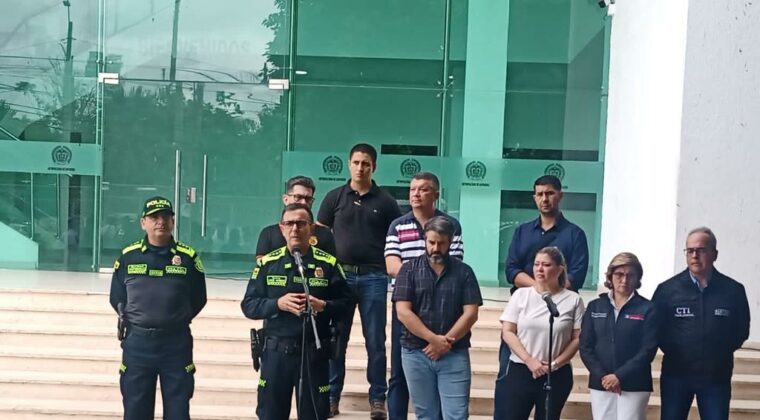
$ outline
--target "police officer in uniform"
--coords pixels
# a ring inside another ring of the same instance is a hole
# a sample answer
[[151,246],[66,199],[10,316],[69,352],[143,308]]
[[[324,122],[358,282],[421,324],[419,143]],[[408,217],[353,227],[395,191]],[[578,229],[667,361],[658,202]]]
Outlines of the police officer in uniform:
[[123,249],[122,255],[115,261],[110,293],[110,304],[120,315],[120,335],[123,354],[120,369],[120,386],[123,398],[124,420],[154,419],[156,380],[160,377],[163,402],[164,420],[189,420],[189,401],[193,395],[195,367],[193,363],[192,349],[193,343],[189,324],[205,305],[207,300],[204,269],[200,257],[192,248],[173,239],[174,214],[171,202],[164,197],[152,197],[145,202],[140,223],[147,236]]
[[[285,420],[289,418],[293,389],[298,388],[299,380],[303,380],[302,396],[297,395],[297,411],[301,420],[327,418],[329,411],[329,398],[328,363],[330,347],[330,336],[329,325],[331,318],[345,315],[352,301],[350,290],[345,281],[345,277],[335,257],[309,244],[309,240],[314,228],[312,212],[306,204],[292,202],[283,209],[279,227],[286,240],[286,246],[276,249],[259,259],[250,279],[241,307],[246,317],[253,319],[264,319],[265,335],[258,392],[257,416],[263,420]],[[307,308],[305,293],[294,250],[300,251],[304,273],[311,296],[310,301],[315,317],[311,318],[305,312]],[[322,349],[317,351],[311,320],[316,319],[316,326]]]

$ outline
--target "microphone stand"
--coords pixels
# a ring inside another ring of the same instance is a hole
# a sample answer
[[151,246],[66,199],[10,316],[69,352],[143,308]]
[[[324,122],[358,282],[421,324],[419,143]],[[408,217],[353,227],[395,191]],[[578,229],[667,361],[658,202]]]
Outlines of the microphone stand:
[[[321,350],[322,347],[316,325],[316,317],[311,302],[308,281],[305,277],[301,252],[296,248],[292,253],[303,285],[306,302],[306,310],[301,312],[302,324],[301,362],[298,386],[298,400],[297,404],[298,418],[301,418],[300,412],[302,408],[300,407],[303,395],[303,386],[304,370],[307,369],[308,359],[306,351],[306,337],[307,323],[311,320],[312,329],[315,340],[315,345],[317,350]],[[314,399],[312,397],[312,403],[315,413],[318,417]],[[310,378],[310,372],[306,372],[308,373]]]
[[549,316],[549,368],[544,386],[543,387],[545,394],[544,409],[545,407],[545,415],[547,419],[550,418],[551,396],[552,387],[551,383],[552,367],[553,336],[553,331],[554,317],[550,311]]

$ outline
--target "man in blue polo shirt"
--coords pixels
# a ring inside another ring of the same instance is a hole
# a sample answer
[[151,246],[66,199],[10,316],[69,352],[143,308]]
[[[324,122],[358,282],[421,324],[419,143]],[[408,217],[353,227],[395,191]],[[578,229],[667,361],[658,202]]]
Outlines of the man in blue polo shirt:
[[[514,232],[506,260],[506,280],[516,288],[533,286],[535,282],[533,275],[533,263],[537,251],[547,246],[556,246],[566,258],[568,279],[564,287],[577,292],[583,286],[587,272],[589,259],[587,240],[584,231],[578,226],[565,219],[560,210],[560,203],[563,197],[561,181],[554,175],[543,175],[534,182],[534,199],[540,216],[534,220],[519,225]],[[502,340],[499,355],[500,366],[495,386],[494,419],[506,418],[507,414],[503,405],[505,368],[510,354],[509,348]]]
[[402,350],[401,358],[417,418],[426,420],[447,419],[466,419],[470,415],[468,411],[471,379],[471,368],[469,354],[471,329],[477,319],[479,306],[483,303],[477,280],[471,268],[460,260],[449,256],[451,242],[454,236],[455,226],[450,217],[437,216],[425,223],[424,234],[426,251],[424,255],[414,258],[402,265],[397,277],[393,295],[393,299],[399,319],[403,325],[401,340]]
[[[429,172],[420,172],[412,177],[409,192],[409,200],[412,210],[406,214],[394,220],[388,230],[385,247],[385,262],[388,275],[395,278],[404,263],[412,259],[425,254],[426,250],[423,229],[428,220],[436,216],[446,216],[453,222],[454,232],[450,242],[449,255],[459,259],[463,259],[464,252],[461,227],[458,221],[434,207],[439,195],[440,184],[437,176]],[[409,393],[401,362],[401,345],[400,341],[402,325],[399,321],[394,304],[392,311],[391,346],[391,374],[388,383],[388,412],[390,420],[403,420],[407,418],[409,399]]]

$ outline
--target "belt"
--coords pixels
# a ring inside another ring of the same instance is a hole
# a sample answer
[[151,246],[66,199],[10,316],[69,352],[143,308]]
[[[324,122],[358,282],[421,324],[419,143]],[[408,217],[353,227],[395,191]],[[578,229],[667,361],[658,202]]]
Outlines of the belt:
[[359,275],[374,273],[378,273],[379,272],[385,274],[386,271],[386,267],[382,265],[374,264],[350,265],[352,264],[341,264],[344,271]]
[[174,335],[185,331],[189,331],[189,326],[185,325],[175,327],[163,328],[145,328],[135,325],[130,325],[128,328],[128,333],[133,333],[137,335],[148,337],[164,337]]
[[[269,349],[287,354],[296,354],[301,352],[301,340],[295,338],[267,337],[265,346],[264,347],[265,350]],[[329,340],[325,339],[320,341],[323,350],[328,349],[330,344]],[[307,342],[307,347],[311,349],[316,349],[313,342]]]

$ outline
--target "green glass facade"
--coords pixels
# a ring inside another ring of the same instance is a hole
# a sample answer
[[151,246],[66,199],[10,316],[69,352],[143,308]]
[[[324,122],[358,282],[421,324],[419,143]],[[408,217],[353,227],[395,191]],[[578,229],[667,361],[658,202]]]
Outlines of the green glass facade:
[[310,175],[318,182],[317,198],[347,179],[347,150],[358,141],[374,144],[381,153],[376,179],[405,204],[409,175],[420,168],[438,173],[444,184],[439,207],[462,219],[468,260],[486,285],[503,283],[503,261],[515,224],[537,217],[531,197],[532,180],[545,173],[559,174],[566,185],[565,214],[588,232],[592,258],[587,286],[596,283],[606,111],[606,71],[609,47],[609,22],[594,1],[558,0],[494,0],[342,1],[281,0],[206,2],[198,0],[80,0],[68,2],[14,2],[0,18],[0,164],[0,240],[15,250],[0,266],[60,270],[93,270],[109,266],[122,247],[140,236],[138,214],[142,200],[153,194],[177,198],[178,237],[203,252],[206,268],[213,274],[243,277],[251,267],[258,230],[278,219],[284,180],[296,174]]

